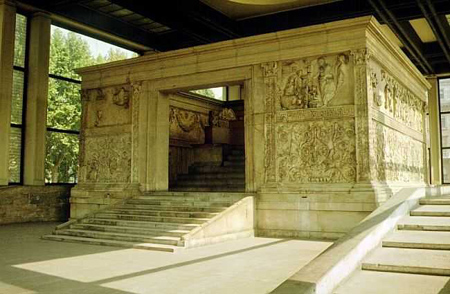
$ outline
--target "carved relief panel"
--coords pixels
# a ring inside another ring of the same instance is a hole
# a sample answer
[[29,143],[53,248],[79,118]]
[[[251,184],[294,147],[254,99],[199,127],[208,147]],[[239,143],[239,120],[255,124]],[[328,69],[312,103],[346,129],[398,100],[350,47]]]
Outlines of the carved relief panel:
[[112,182],[119,183],[126,183],[130,182],[131,170],[131,133],[126,134],[108,136],[90,137],[85,137],[85,153],[83,158],[83,162],[80,162],[80,182],[95,182],[108,183]]
[[425,164],[424,160],[425,156],[425,148],[424,143],[413,139],[412,138],[382,124],[374,121],[375,127],[375,133],[372,138],[372,142],[375,153],[375,157],[371,158],[374,179],[381,181],[417,182],[423,182],[425,179]]
[[354,120],[336,120],[302,122],[287,124],[279,124],[276,129],[277,155],[277,165],[278,177],[280,182],[312,183],[327,183],[354,182],[356,173],[355,135]]
[[170,128],[170,139],[180,141],[189,144],[203,144],[205,141],[205,132],[204,128],[209,125],[209,117],[205,114],[183,109],[174,107],[170,107],[170,114],[169,118]]
[[314,108],[331,107],[339,105],[344,105],[353,104],[353,67],[349,60],[349,53],[343,53],[338,55],[324,56],[316,58],[308,58],[300,60],[281,62],[280,81],[277,87],[277,98],[278,102],[277,109],[287,110],[296,109]]
[[263,74],[265,90],[265,114],[264,118],[265,152],[265,182],[292,183],[339,183],[356,181],[356,147],[354,95],[354,66],[350,59],[350,52],[298,60],[266,63],[261,65]]
[[86,94],[88,99],[87,124],[87,128],[127,124],[131,124],[131,116],[130,107],[132,96],[132,85],[121,85],[123,86],[110,87],[99,89],[88,90]]
[[394,119],[399,123],[423,134],[424,128],[425,102],[421,100],[418,96],[413,93],[399,82],[387,72],[378,65],[373,62],[370,69],[370,93],[372,106],[384,114]]

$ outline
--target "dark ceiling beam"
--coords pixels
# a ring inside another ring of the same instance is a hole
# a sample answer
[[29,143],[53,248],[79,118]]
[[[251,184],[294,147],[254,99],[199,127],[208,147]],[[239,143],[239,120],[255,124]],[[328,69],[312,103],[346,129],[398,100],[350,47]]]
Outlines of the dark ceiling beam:
[[[47,1],[31,0],[22,1],[37,8],[45,10],[58,15],[62,16],[79,23],[99,30],[135,43],[139,44],[158,50],[162,47],[159,40],[158,36],[110,16],[104,14],[87,8],[80,5],[74,5],[69,8],[65,7],[58,8],[51,5],[56,1]],[[127,49],[136,51],[134,48],[111,40],[105,37],[93,34],[90,29],[77,29],[76,31],[95,38]],[[53,23],[59,26],[72,30],[74,29],[63,23]]]
[[377,14],[389,27],[402,43],[409,54],[416,61],[419,66],[419,69],[425,74],[430,74],[434,72],[433,68],[424,55],[423,50],[423,44],[408,21],[398,21],[394,14],[392,13],[386,5],[383,0],[369,0],[369,2],[377,13]]
[[417,0],[418,5],[422,11],[436,38],[446,59],[448,64],[450,64],[450,27],[446,18],[445,15],[441,15],[437,13],[435,8],[432,2],[428,0]]
[[[252,18],[242,20],[238,22],[243,35],[247,36],[266,33],[324,23],[340,20],[371,15],[376,15],[378,20],[382,24],[387,23],[378,16],[376,12],[371,5],[367,1],[359,0],[343,0],[326,4],[313,6]],[[396,17],[398,21],[405,21],[419,18],[423,18],[423,14],[417,5],[416,0],[390,0],[386,2],[386,6]],[[436,8],[441,13],[450,14],[450,0],[432,0]],[[388,22],[393,22],[389,19]]]
[[190,36],[197,41],[197,44],[205,44],[235,38],[239,36],[234,22],[222,14],[210,8],[204,4],[197,0],[187,0],[172,2],[174,1],[162,1],[155,5],[150,1],[124,0],[110,0],[111,2],[121,6],[129,10],[134,11],[157,22]]

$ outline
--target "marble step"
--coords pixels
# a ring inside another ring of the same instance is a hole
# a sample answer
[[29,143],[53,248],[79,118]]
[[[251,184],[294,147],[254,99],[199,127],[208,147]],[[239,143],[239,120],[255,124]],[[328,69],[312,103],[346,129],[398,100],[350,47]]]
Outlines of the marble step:
[[162,191],[156,192],[147,192],[143,195],[138,197],[161,199],[165,199],[169,200],[174,199],[206,199],[204,198],[213,199],[236,198],[236,197],[241,198],[245,196],[244,194],[240,193],[218,192],[205,192],[201,193],[191,192],[184,192]]
[[89,218],[81,220],[81,224],[93,224],[97,225],[118,226],[126,227],[147,228],[162,230],[191,230],[201,225],[200,224],[190,223],[180,223],[158,222],[128,220],[113,219],[101,218],[103,219],[97,218]]
[[211,191],[235,191],[233,192],[240,191],[245,191],[245,185],[231,185],[229,186],[190,186],[180,187],[174,186],[170,187],[170,190],[175,191],[196,191],[200,192]]
[[190,230],[183,230],[177,229],[169,230],[157,229],[153,229],[133,227],[121,226],[107,225],[85,224],[74,224],[69,228],[79,230],[87,230],[105,232],[117,233],[134,234],[140,235],[161,236],[180,237],[190,232]]
[[184,248],[177,246],[160,244],[148,243],[137,243],[120,241],[99,239],[88,238],[68,236],[64,235],[46,235],[41,238],[45,240],[59,241],[70,242],[83,243],[93,245],[112,246],[117,247],[130,248],[150,250],[157,251],[171,252],[175,252]]
[[404,230],[394,232],[389,236],[385,238],[382,242],[382,246],[385,247],[406,248],[423,249],[450,250],[450,232],[440,232],[418,231],[408,231]]
[[415,217],[407,216],[399,221],[398,226],[397,226],[399,230],[407,230],[428,231],[450,231],[450,217]]
[[446,217],[450,217],[450,205],[423,205],[411,211],[410,215],[413,216],[433,216]]
[[198,179],[200,180],[192,179],[180,179],[175,182],[174,185],[179,187],[183,186],[228,186],[241,185],[245,185],[245,180],[243,179],[232,179],[228,178],[226,179],[210,179],[206,180]]
[[224,161],[223,164],[224,167],[232,166],[235,167],[245,167],[245,161]]
[[168,206],[156,205],[136,204],[126,204],[118,206],[115,208],[122,209],[134,209],[138,210],[140,209],[145,210],[156,211],[167,210],[169,207],[171,211],[190,212],[204,212],[215,213],[224,211],[227,207],[204,207],[182,206]]
[[420,204],[423,205],[450,205],[450,197],[446,196],[447,197],[434,197],[424,198],[420,199]]
[[95,215],[95,218],[100,219],[110,219],[131,220],[142,221],[170,223],[196,224],[201,224],[209,220],[209,218],[194,218],[172,217],[146,216],[140,215],[135,215],[119,214],[102,212]]
[[178,245],[181,239],[180,237],[160,236],[156,236],[140,235],[120,233],[105,232],[85,230],[69,229],[64,230],[60,230],[54,231],[53,235],[63,235],[75,237],[92,238],[96,239],[109,240],[121,241],[130,242],[149,243],[171,245],[175,246]]
[[173,206],[184,207],[227,207],[231,206],[235,201],[178,201],[174,201],[164,200],[160,201],[151,199],[139,198],[131,199],[126,202],[126,204],[139,205],[149,205],[165,207],[169,207]]
[[245,160],[245,155],[229,155],[226,157],[228,161],[240,161],[244,162]]
[[148,216],[169,217],[195,218],[211,218],[217,215],[218,213],[207,212],[191,211],[185,212],[187,211],[172,211],[170,206],[165,209],[167,210],[153,210],[131,209],[126,209],[116,208],[103,211],[105,213],[123,214],[128,215],[143,215]]
[[177,178],[179,180],[211,180],[232,179],[240,179],[245,180],[245,174],[244,172],[240,173],[231,172],[229,173],[212,173],[208,174],[204,173],[196,174],[198,173],[182,174],[178,175]]
[[[369,271],[357,270],[343,283],[332,293],[337,294],[420,294],[439,294],[450,293],[449,287],[450,279],[449,277],[441,276],[423,275],[399,273]],[[446,288],[449,292],[444,292]]]
[[362,266],[362,270],[368,270],[388,272],[393,272],[413,274],[418,274],[439,275],[450,276],[450,251],[446,250],[411,249],[399,248],[377,248],[373,254],[363,261]]
[[245,173],[245,166],[243,165],[239,165],[237,166],[193,166],[189,167],[189,173],[208,173],[206,174],[213,173],[233,173],[237,172],[241,173]]
[[245,154],[245,150],[234,149],[229,152],[233,155],[239,155],[244,156]]

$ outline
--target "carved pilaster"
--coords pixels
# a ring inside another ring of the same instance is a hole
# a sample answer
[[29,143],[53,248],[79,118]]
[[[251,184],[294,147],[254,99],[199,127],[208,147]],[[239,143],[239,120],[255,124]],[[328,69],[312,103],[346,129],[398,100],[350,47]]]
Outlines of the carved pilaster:
[[85,131],[87,127],[87,112],[88,102],[90,99],[88,90],[80,90],[81,98],[81,122],[80,127],[79,144],[79,148],[78,167],[79,165],[78,174],[78,182],[85,182],[86,180],[85,154],[86,150],[85,151],[85,146],[86,138]]
[[370,150],[369,141],[369,137],[371,137],[370,130],[370,125],[368,100],[367,87],[369,83],[368,68],[368,64],[371,56],[370,51],[366,48],[351,51],[354,64],[355,90],[355,118],[356,140],[357,182],[366,182],[370,180],[370,158],[374,155]]
[[139,104],[142,85],[142,82],[135,82],[131,84],[132,94],[132,153],[132,183],[139,183]]
[[264,132],[265,140],[265,160],[264,164],[265,170],[265,183],[276,182],[276,169],[275,158],[276,154],[275,145],[275,108],[277,87],[278,67],[278,62],[269,62],[261,65],[263,72],[265,88],[265,128]]

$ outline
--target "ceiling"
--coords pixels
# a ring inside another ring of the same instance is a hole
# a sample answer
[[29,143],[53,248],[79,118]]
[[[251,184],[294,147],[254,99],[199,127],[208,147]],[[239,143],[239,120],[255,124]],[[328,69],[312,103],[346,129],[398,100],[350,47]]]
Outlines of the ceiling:
[[[199,0],[176,0],[154,1],[130,0],[19,0],[24,3],[107,33],[135,44],[140,44],[158,51],[166,51],[243,37],[368,15],[375,15],[382,25],[384,30],[391,40],[400,46],[422,73],[428,75],[450,73],[450,0]],[[79,32],[94,36],[92,30],[77,28]],[[105,37],[95,36],[101,39]]]

